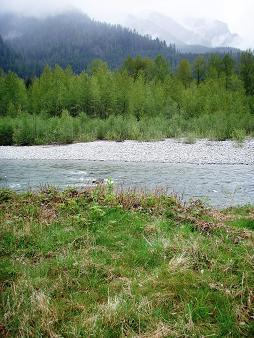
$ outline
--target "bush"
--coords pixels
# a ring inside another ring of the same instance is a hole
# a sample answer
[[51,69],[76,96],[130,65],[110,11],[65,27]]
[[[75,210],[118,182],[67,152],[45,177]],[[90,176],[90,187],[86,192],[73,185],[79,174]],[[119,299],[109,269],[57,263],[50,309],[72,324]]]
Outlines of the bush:
[[110,140],[121,141],[133,139],[137,139],[140,133],[139,126],[137,119],[133,116],[129,116],[125,117],[121,116],[111,116],[106,122],[105,120],[106,128],[106,139]]
[[237,145],[243,145],[244,142],[246,137],[246,131],[242,129],[235,129],[234,131],[233,129],[232,135],[232,139],[236,141]]
[[28,114],[21,114],[23,115],[16,119],[16,123],[13,136],[14,143],[24,146],[28,145],[32,145],[35,144],[35,134],[36,128],[35,123],[33,117]]
[[237,141],[243,142],[244,141],[246,137],[246,133],[245,130],[241,129],[236,129],[234,130],[233,130],[232,134],[232,138]]
[[123,115],[111,115],[108,119],[92,118],[83,113],[76,117],[71,117],[68,111],[64,111],[60,117],[53,117],[38,115],[30,115],[24,113],[15,118],[9,117],[4,117],[0,119],[0,145],[10,145],[14,143],[20,145],[45,144],[50,144],[54,143],[67,144],[76,141],[84,142],[98,140],[112,140],[116,141],[133,140],[142,140],[146,141],[157,140],[173,137],[186,137],[185,143],[194,143],[196,138],[206,138],[218,140],[233,139],[242,142],[247,135],[251,135],[254,129],[254,117],[252,114],[243,112],[226,114],[220,111],[216,112],[203,114],[199,116],[190,118],[186,118],[184,114],[178,113],[169,118],[162,114],[157,115],[156,117],[150,116],[141,117],[139,120],[134,116],[130,114]]
[[0,145],[5,146],[14,144],[13,143],[13,126],[12,128],[11,124],[5,122],[5,119],[0,125]]
[[73,124],[74,118],[70,116],[69,112],[66,110],[64,110],[61,115],[60,119],[58,121],[58,138],[56,141],[60,143],[66,144],[71,143],[74,141],[74,131]]
[[185,137],[184,139],[184,143],[187,144],[195,144],[196,142],[196,136],[193,132],[189,132]]
[[7,189],[0,189],[0,203],[8,202],[10,200],[15,196],[16,196],[16,193],[14,191]]
[[139,138],[146,141],[155,140],[161,140],[166,137],[167,137],[167,127],[168,121],[165,117],[161,118],[162,117],[152,118],[145,118],[144,116],[144,118],[140,120],[140,136]]

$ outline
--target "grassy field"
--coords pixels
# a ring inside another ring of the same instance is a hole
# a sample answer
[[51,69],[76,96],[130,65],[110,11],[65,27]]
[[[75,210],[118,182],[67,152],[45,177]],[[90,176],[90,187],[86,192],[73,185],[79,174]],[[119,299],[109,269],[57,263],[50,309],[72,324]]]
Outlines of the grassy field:
[[164,196],[158,193],[148,194],[129,192],[115,193],[110,185],[80,192],[71,190],[60,192],[50,188],[41,192],[17,194],[7,190],[0,190],[0,282],[1,294],[0,317],[0,337],[196,337],[254,337],[254,207],[250,206],[222,211],[210,210],[198,202],[184,204],[172,196]]

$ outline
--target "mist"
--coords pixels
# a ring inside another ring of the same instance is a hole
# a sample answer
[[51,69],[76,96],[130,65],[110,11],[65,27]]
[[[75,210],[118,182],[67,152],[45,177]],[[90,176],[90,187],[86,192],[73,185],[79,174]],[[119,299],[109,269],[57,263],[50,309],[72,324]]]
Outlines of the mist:
[[135,0],[106,0],[101,1],[87,0],[53,0],[55,1],[45,0],[41,1],[25,0],[0,0],[1,3],[0,12],[12,11],[27,16],[43,16],[55,14],[67,10],[78,9],[98,20],[113,23],[118,23],[122,24],[127,14],[141,15],[147,11],[155,11],[180,20],[186,17],[200,17],[220,20],[226,22],[229,26],[231,32],[239,34],[242,40],[240,48],[254,48],[254,38],[252,33],[254,29],[254,23],[253,19],[254,13],[254,5],[253,0],[215,0],[211,2],[210,0],[179,0],[175,1],[169,0],[152,0],[148,1],[142,0],[137,1]]

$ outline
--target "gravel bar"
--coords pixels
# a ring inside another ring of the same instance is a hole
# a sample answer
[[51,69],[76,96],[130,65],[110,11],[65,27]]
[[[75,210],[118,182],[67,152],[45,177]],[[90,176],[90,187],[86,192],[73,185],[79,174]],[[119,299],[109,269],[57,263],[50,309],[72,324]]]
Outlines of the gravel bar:
[[182,140],[168,139],[163,141],[151,142],[126,141],[124,142],[100,141],[85,143],[78,143],[67,145],[19,146],[0,146],[0,159],[10,159],[29,160],[33,159],[40,160],[77,160],[100,161],[149,162],[185,163],[202,164],[235,164],[254,165],[254,139],[250,139],[244,142],[242,146],[233,141],[220,141],[199,140],[193,144],[187,144]]

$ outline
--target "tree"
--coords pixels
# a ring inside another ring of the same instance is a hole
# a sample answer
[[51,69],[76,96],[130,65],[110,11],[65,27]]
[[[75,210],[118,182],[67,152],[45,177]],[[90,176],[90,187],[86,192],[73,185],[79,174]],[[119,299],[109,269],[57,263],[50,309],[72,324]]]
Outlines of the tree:
[[88,73],[93,74],[101,73],[105,73],[108,72],[108,64],[105,62],[99,59],[94,59],[90,64],[88,68]]
[[80,75],[72,77],[71,82],[71,89],[73,100],[75,107],[70,108],[70,111],[76,110],[76,113],[82,112],[89,113],[91,92],[90,79],[87,73],[83,72]]
[[9,111],[13,115],[17,114],[20,110],[26,110],[28,102],[27,93],[25,85],[23,80],[18,77],[15,73],[11,72],[4,77],[1,77],[0,86],[0,107],[1,109],[0,113],[3,115]]
[[254,94],[254,57],[253,53],[249,50],[245,52],[244,51],[241,55],[240,66],[240,74],[241,78],[244,83],[245,91],[246,89],[246,94],[249,95],[253,96]]
[[126,71],[116,72],[114,76],[114,80],[116,91],[116,109],[115,113],[125,115],[129,113],[129,106],[130,102],[129,98],[131,89],[133,86],[134,79],[128,75],[127,71],[125,70]]
[[52,103],[51,95],[53,83],[53,74],[51,69],[49,66],[45,66],[44,70],[40,77],[34,80],[30,90],[30,112],[37,114],[43,113],[50,114],[55,114]]
[[171,68],[169,63],[167,59],[161,55],[158,55],[155,59],[154,64],[155,62],[155,75],[156,79],[157,79],[163,82],[164,80],[165,82],[166,77],[170,75],[171,73]]
[[126,70],[130,76],[132,76],[135,80],[141,75],[143,75],[145,80],[148,81],[153,79],[155,75],[156,70],[155,68],[155,64],[153,60],[149,58],[143,58],[140,56],[138,56],[135,58],[128,57],[123,66],[123,70]]
[[221,58],[220,56],[216,54],[212,54],[208,60],[208,78],[212,79],[216,79],[221,77],[222,69],[222,63]]
[[98,83],[98,79],[93,75],[90,81],[90,91],[91,89],[90,103],[89,112],[90,112],[92,116],[100,116],[100,107],[101,109],[100,103],[101,99],[100,88]]
[[5,81],[4,74],[2,70],[0,70],[0,115],[3,115],[6,111],[6,107],[4,102],[5,88]]
[[181,80],[185,87],[185,89],[190,86],[191,80],[192,82],[192,77],[191,66],[188,60],[184,59],[182,59],[179,64],[177,70],[176,74],[178,79]]
[[206,71],[206,65],[205,58],[203,56],[199,56],[195,59],[193,67],[194,78],[198,81],[197,82],[198,87],[200,83],[205,79]]
[[144,77],[141,73],[136,81],[133,84],[130,95],[130,110],[133,115],[139,120],[144,115],[145,105],[146,96],[145,83]]
[[231,81],[231,78],[233,74],[234,65],[234,61],[230,55],[228,54],[227,54],[223,57],[222,62],[222,71],[223,71],[225,75],[226,85],[226,89],[229,89]]

